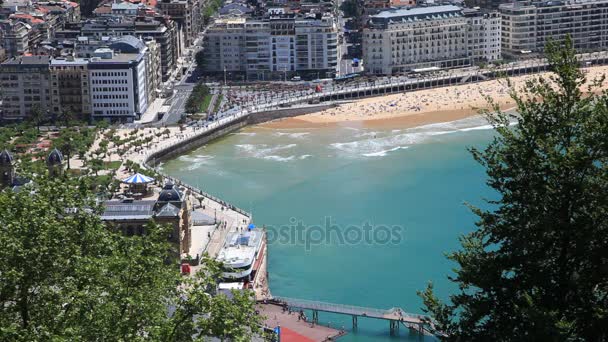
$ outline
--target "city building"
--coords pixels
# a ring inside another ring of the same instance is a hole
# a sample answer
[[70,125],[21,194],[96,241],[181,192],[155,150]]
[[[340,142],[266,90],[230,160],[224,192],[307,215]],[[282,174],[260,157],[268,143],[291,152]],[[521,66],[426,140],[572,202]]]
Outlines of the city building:
[[202,24],[201,19],[201,10],[199,0],[162,0],[157,3],[158,10],[164,15],[168,16],[177,23],[177,29],[180,34],[180,45],[182,49],[193,45]]
[[[151,220],[159,224],[171,226],[173,229],[168,239],[179,247],[179,253],[184,254],[189,252],[191,245],[192,209],[192,205],[185,194],[178,188],[171,183],[167,183],[163,188],[156,200],[136,200],[132,199],[116,200],[112,200],[104,202],[104,212],[100,218],[111,228],[120,231],[129,236],[136,235],[142,235],[146,233],[146,226]],[[2,165],[0,157],[0,167]]]
[[146,82],[146,64],[144,53],[117,53],[110,48],[100,48],[95,51],[94,55],[89,61],[89,77],[91,85],[92,120],[107,120],[111,122],[132,122],[140,117],[147,110],[148,100]]
[[31,116],[32,110],[34,105],[38,105],[40,110],[44,113],[49,113],[51,106],[50,57],[46,56],[20,56],[11,58],[0,65],[0,93],[2,97],[2,114],[0,118],[3,122],[10,122],[21,121]]
[[496,13],[473,10],[467,10],[451,5],[384,10],[371,16],[362,34],[363,57],[367,72],[374,74],[391,75],[419,69],[438,68],[449,68],[469,66],[476,62],[500,60],[500,22]]
[[83,120],[88,119],[92,113],[90,88],[88,70],[88,59],[76,58],[69,56],[63,59],[51,59],[50,64],[51,90],[51,112],[56,114],[68,112],[77,118]]
[[155,16],[153,17],[145,17],[133,19],[115,20],[106,18],[87,21],[80,29],[80,35],[86,37],[100,40],[106,37],[121,37],[127,35],[132,35],[143,39],[148,38],[154,39],[160,46],[162,82],[168,81],[172,72],[177,67],[177,59],[181,52],[176,24],[166,16]]
[[161,59],[160,46],[153,38],[147,38],[144,42],[147,49],[147,54],[145,55],[146,71],[146,90],[148,97],[148,103],[150,104],[160,95],[162,86],[162,78]]
[[579,52],[605,50],[608,46],[608,32],[606,28],[608,24],[608,0],[602,0],[592,1],[553,1],[531,2],[516,2],[508,4],[504,4],[499,7],[502,19],[502,51],[510,56],[525,55],[532,52],[542,52],[548,39],[563,40],[568,34],[572,37],[574,46]]
[[467,42],[468,56],[472,59],[473,63],[484,62],[490,62],[502,59],[501,48],[501,18],[499,12],[495,11],[488,11],[477,8],[464,8],[463,12],[468,24],[469,30],[467,36]]
[[6,51],[7,57],[13,57],[20,56],[29,51],[29,32],[32,30],[30,25],[19,21],[9,20],[0,21],[0,44]]
[[218,19],[207,31],[204,43],[205,59],[204,70],[210,73],[223,72],[230,78],[245,78],[251,80],[285,79],[294,75],[305,77],[333,77],[336,72],[340,54],[338,44],[338,27],[333,15],[294,16],[276,15],[263,19],[236,18]]
[[498,10],[500,5],[502,4],[511,2],[513,0],[466,0],[464,1],[466,5],[466,6],[470,8],[479,7],[482,9],[485,9]]

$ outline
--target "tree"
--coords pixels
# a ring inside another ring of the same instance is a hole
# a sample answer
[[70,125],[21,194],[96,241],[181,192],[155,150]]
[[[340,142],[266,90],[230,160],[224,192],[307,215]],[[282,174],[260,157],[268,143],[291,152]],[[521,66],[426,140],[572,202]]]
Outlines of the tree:
[[202,70],[205,62],[205,57],[204,50],[200,50],[195,54],[195,58],[196,64],[198,69]]
[[360,7],[359,2],[356,0],[345,0],[340,6],[340,10],[344,13],[345,17],[353,18],[357,18],[360,17],[362,10]]
[[42,110],[42,109],[38,103],[37,103],[33,105],[32,106],[30,120],[36,126],[38,134],[39,132],[40,134],[40,127],[43,122],[44,122],[45,118],[45,116]]
[[458,293],[451,296],[449,305],[435,297],[431,284],[421,295],[427,310],[436,320],[436,328],[446,334],[445,340],[458,341],[597,341],[608,340],[608,193],[608,93],[596,92],[604,79],[594,80],[587,88],[569,37],[561,46],[551,42],[545,49],[554,74],[548,78],[538,78],[527,83],[522,93],[512,89],[512,96],[517,104],[519,125],[509,128],[509,115],[498,110],[486,112],[487,119],[495,126],[496,136],[484,150],[471,149],[473,156],[487,171],[489,186],[497,191],[499,199],[490,202],[492,209],[471,208],[479,218],[477,230],[461,238],[462,249],[448,256],[459,265],[451,279],[460,287]]
[[202,260],[206,271],[191,277],[183,277],[179,273],[175,256],[167,239],[171,228],[148,223],[143,235],[127,236],[106,226],[100,219],[101,208],[97,207],[87,178],[54,180],[31,174],[32,182],[26,191],[15,192],[8,190],[0,192],[0,340],[7,341],[67,340],[72,341],[187,341],[202,340],[205,335],[221,331],[222,336],[241,341],[250,340],[251,334],[256,333],[260,319],[255,313],[249,292],[235,295],[234,299],[229,299],[224,295],[211,296],[215,287],[219,268],[218,264],[208,259]]
[[69,127],[71,121],[74,120],[74,114],[72,110],[71,109],[67,109],[60,112],[60,120],[64,122],[64,126],[67,127]]

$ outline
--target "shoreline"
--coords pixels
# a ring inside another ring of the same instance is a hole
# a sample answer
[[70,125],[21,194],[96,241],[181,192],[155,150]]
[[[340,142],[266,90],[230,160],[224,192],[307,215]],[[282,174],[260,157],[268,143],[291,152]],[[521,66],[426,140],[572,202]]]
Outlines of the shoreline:
[[[496,79],[472,83],[397,93],[383,96],[370,97],[342,104],[335,107],[310,114],[280,119],[257,125],[261,127],[279,129],[312,128],[332,127],[338,125],[378,128],[410,128],[430,124],[455,121],[478,115],[480,110],[490,108],[486,98],[491,97],[503,112],[516,108],[516,104],[510,95],[511,89],[521,92],[527,81],[541,77],[547,79],[551,72],[545,72],[509,78],[511,88],[506,79]],[[608,74],[608,66],[599,66],[582,69],[588,82],[580,88],[586,93],[586,88],[592,81],[601,76]],[[606,82],[600,89],[608,89]]]
[[[300,117],[283,118],[252,126],[253,127],[272,129],[311,129],[341,127],[339,126],[348,127],[382,129],[395,129],[414,128],[432,124],[452,122],[473,117],[480,116],[479,109],[463,110],[444,110],[420,113],[383,118],[377,118],[366,120],[336,121],[334,122],[312,122]],[[514,105],[507,104],[500,107],[502,111],[510,111],[515,109]]]

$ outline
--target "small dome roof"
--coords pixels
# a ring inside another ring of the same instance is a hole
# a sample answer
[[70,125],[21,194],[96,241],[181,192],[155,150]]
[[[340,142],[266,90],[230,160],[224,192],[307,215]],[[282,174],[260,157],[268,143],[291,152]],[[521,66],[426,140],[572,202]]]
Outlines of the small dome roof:
[[61,165],[63,162],[64,158],[61,152],[56,148],[54,148],[47,157],[46,161],[49,166],[57,165]]
[[158,201],[163,202],[181,202],[182,200],[182,195],[180,191],[174,186],[170,183],[167,183],[162,190],[159,195]]
[[0,153],[0,166],[9,166],[13,164],[14,163],[14,159],[12,154],[7,150],[6,149],[1,152]]

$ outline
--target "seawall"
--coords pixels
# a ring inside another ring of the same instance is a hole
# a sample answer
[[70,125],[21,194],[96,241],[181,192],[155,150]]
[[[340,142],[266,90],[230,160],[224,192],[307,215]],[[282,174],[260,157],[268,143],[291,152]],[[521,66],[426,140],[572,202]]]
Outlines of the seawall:
[[218,139],[230,133],[240,129],[248,125],[254,125],[278,119],[303,115],[312,113],[334,107],[337,104],[322,104],[324,105],[293,107],[295,108],[285,108],[249,114],[238,118],[234,120],[213,128],[201,134],[196,134],[190,138],[179,141],[172,145],[162,149],[152,152],[145,161],[146,165],[153,167],[159,163],[179,156],[187,152],[200,147],[216,139]]

